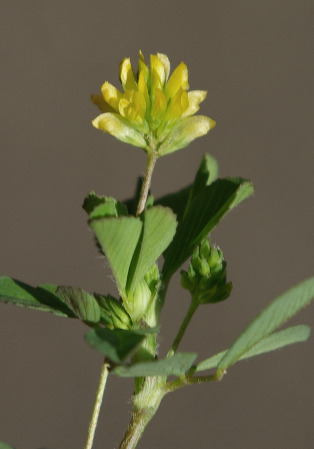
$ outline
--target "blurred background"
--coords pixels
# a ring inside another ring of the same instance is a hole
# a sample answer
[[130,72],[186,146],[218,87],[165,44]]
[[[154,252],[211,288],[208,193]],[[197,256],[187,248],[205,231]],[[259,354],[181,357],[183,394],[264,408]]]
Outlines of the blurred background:
[[[105,79],[118,86],[118,69],[121,58],[130,56],[136,68],[139,48],[148,59],[150,53],[162,52],[169,56],[173,68],[183,60],[188,65],[190,88],[208,90],[208,96],[200,111],[218,122],[215,129],[183,150],[158,161],[152,186],[155,197],[174,191],[191,182],[203,154],[207,152],[218,158],[221,176],[243,176],[253,180],[256,190],[255,197],[248,200],[226,217],[212,235],[212,241],[220,245],[228,263],[228,276],[234,285],[233,295],[227,302],[202,308],[195,316],[180,349],[198,352],[201,359],[228,347],[254,316],[280,293],[313,274],[313,111],[314,66],[313,57],[313,25],[314,3],[310,0],[245,1],[165,0],[107,0],[55,2],[18,0],[1,4],[1,81],[0,273],[36,285],[47,282],[81,287],[91,292],[116,293],[106,262],[98,256],[81,206],[85,195],[91,190],[122,200],[133,194],[137,177],[145,170],[145,154],[140,150],[117,141],[91,127],[91,120],[99,113],[90,100],[90,93],[97,93]],[[220,383],[194,386],[166,397],[140,443],[138,448],[244,448],[309,449],[314,439],[313,416],[314,408],[313,361],[314,337],[307,342],[237,364]],[[87,330],[81,323],[0,303],[0,437],[18,449],[78,449],[84,446],[103,357],[82,340]],[[117,448],[130,416],[131,408],[132,381],[111,376],[109,380],[95,441],[95,449]],[[179,288],[179,276],[175,276],[164,311],[160,352],[165,353],[188,306],[189,296]],[[314,324],[313,304],[289,323]]]

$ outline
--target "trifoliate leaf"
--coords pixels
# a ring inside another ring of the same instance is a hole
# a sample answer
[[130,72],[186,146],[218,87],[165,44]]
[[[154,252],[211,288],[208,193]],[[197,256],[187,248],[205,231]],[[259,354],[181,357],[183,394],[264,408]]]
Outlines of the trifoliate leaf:
[[276,298],[268,307],[261,312],[238,338],[233,344],[221,361],[218,366],[218,373],[221,373],[228,368],[238,360],[245,354],[249,352],[256,344],[293,316],[300,310],[314,299],[314,276],[302,282]]

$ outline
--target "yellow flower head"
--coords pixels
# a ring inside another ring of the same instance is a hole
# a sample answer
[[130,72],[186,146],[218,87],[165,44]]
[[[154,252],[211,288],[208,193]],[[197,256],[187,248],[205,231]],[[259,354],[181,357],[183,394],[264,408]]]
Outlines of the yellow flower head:
[[101,87],[102,95],[92,95],[92,101],[104,112],[94,119],[92,123],[97,128],[112,135],[122,141],[144,149],[148,151],[155,151],[158,156],[168,154],[186,146],[195,139],[206,134],[215,126],[215,122],[206,116],[194,115],[199,109],[199,105],[206,97],[207,91],[189,91],[187,66],[182,62],[176,67],[170,77],[170,62],[166,55],[159,53],[150,56],[150,68],[145,62],[142,52],[140,51],[139,56],[138,71],[135,75],[129,58],[125,58],[120,64],[120,79],[123,89],[123,93],[107,81]]

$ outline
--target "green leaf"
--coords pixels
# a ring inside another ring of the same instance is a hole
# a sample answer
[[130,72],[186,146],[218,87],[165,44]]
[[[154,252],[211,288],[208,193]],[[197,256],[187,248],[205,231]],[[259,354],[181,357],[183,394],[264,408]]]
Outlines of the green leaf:
[[110,360],[115,363],[122,363],[127,357],[131,355],[138,345],[142,342],[145,337],[146,336],[129,330],[117,329],[112,330],[105,328],[97,328],[92,330],[85,336],[86,340],[92,347],[100,352]]
[[156,261],[172,240],[175,233],[176,225],[176,217],[170,209],[159,206],[149,208],[139,217],[102,218],[91,220],[90,225],[94,232],[105,254],[116,281],[120,294],[124,298],[128,292],[132,292],[143,278],[146,273]]
[[238,360],[262,339],[271,333],[277,328],[293,316],[314,298],[314,276],[302,282],[281,295],[277,298],[263,311],[259,315],[236,340],[218,365],[218,373],[221,373],[228,368]]
[[81,289],[73,287],[59,286],[57,290],[57,293],[69,307],[74,313],[78,318],[88,323],[99,323],[101,315],[99,306],[96,300],[92,295]]
[[187,212],[182,220],[179,224],[176,235],[171,244],[165,253],[165,261],[163,269],[164,280],[168,280],[172,275],[185,261],[192,253],[196,245],[200,243],[218,223],[225,214],[254,192],[253,184],[244,179],[238,178],[232,179],[219,179],[203,189],[199,195],[193,200]]
[[6,443],[2,441],[0,441],[0,449],[14,449],[13,447]]
[[102,218],[93,220],[90,222],[90,226],[94,232],[105,254],[117,284],[118,289],[122,297],[126,295],[125,291],[129,269],[137,245],[139,240],[143,224],[139,218],[131,217],[121,217],[117,218]]
[[[248,351],[249,352],[244,353],[238,361],[262,354],[296,343],[306,341],[310,335],[310,327],[306,325],[297,325],[279,331],[267,336],[261,340]],[[195,366],[195,372],[205,371],[217,367],[222,359],[227,354],[228,350],[225,350],[201,362]]]
[[124,377],[135,377],[158,376],[160,375],[165,376],[170,375],[174,375],[178,376],[185,373],[192,365],[198,354],[190,353],[177,353],[172,356],[166,359],[157,360],[145,362],[140,362],[133,365],[127,366],[120,366],[115,368],[113,372],[119,376]]
[[154,204],[159,204],[171,208],[177,216],[178,221],[179,223],[188,210],[192,200],[198,196],[205,187],[209,185],[217,178],[218,172],[218,165],[216,160],[209,154],[205,154],[203,157],[197,172],[193,183],[177,192],[165,196],[157,200]]
[[[189,197],[189,202],[198,196],[206,186],[208,186],[217,179],[218,175],[218,163],[216,159],[209,154],[205,154],[202,159],[201,163],[196,174],[194,181],[191,187],[191,191]],[[186,212],[188,208],[188,204],[186,205]]]
[[142,216],[143,220],[143,231],[130,266],[130,270],[127,281],[127,291],[132,293],[138,284],[143,278],[146,273],[152,266],[168,246],[172,240],[174,236],[177,224],[175,215],[170,209],[159,206],[155,206],[145,211]]
[[96,196],[95,192],[91,192],[85,199],[83,204],[83,208],[87,213],[89,215],[89,219],[108,217],[108,216],[115,217],[127,215],[127,208],[124,204],[119,202],[113,198],[104,196]]
[[56,293],[58,287],[50,284],[42,285],[37,287],[33,287],[25,283],[5,276],[0,277],[0,300],[7,303],[32,309],[49,312],[59,316],[68,317],[75,317],[75,315],[71,309],[66,305]]

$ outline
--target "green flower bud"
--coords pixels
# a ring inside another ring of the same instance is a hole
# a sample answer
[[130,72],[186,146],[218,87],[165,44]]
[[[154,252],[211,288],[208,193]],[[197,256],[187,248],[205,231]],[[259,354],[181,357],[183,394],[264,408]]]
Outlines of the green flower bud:
[[131,319],[129,315],[126,311],[122,304],[115,298],[109,295],[105,296],[95,294],[95,297],[100,307],[101,315],[103,319],[106,323],[109,328],[129,329],[132,323]]
[[139,282],[133,293],[128,296],[124,301],[124,305],[129,314],[134,322],[138,322],[140,320],[145,317],[145,314],[151,299],[151,291],[145,279]]
[[210,240],[208,239],[206,239],[201,243],[199,251],[201,257],[205,259],[208,259],[210,252]]
[[219,252],[218,249],[214,247],[211,247],[210,254],[208,261],[208,263],[211,268],[215,268],[214,267],[221,262],[222,257],[221,256],[222,252],[221,254],[221,250],[219,254]]
[[199,274],[203,277],[209,276],[211,271],[210,267],[208,263],[205,259],[200,259],[201,263],[200,269],[199,270]]

